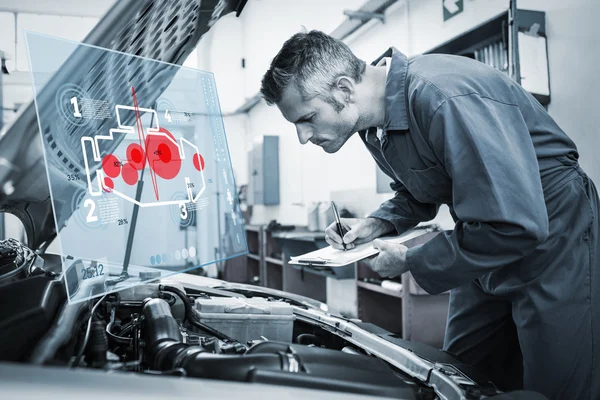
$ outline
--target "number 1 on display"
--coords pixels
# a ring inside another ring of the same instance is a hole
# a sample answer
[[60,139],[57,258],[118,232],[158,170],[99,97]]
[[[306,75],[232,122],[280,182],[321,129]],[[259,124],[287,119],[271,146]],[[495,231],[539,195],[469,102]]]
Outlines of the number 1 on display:
[[72,97],[70,100],[74,107],[74,117],[79,118],[83,117],[79,110],[78,102],[77,97]]

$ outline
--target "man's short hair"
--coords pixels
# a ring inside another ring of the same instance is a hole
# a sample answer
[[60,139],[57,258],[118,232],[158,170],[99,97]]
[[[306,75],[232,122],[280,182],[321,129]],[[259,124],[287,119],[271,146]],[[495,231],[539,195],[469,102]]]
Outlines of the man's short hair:
[[314,30],[307,33],[297,33],[287,40],[272,62],[269,69],[265,74],[262,80],[261,93],[269,105],[279,102],[285,89],[294,83],[305,101],[318,95],[322,95],[340,111],[343,107],[329,94],[340,76],[349,76],[357,82],[361,81],[366,66],[365,62],[356,57],[345,43],[321,32]]

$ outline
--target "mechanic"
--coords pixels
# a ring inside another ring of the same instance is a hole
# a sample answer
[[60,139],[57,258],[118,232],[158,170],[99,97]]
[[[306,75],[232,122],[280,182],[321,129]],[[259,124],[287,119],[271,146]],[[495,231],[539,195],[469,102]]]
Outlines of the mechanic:
[[343,241],[349,249],[389,233],[399,234],[435,217],[439,206],[446,203],[455,222],[454,230],[439,234],[423,245],[408,249],[403,245],[375,240],[373,245],[381,251],[368,264],[383,277],[394,277],[410,270],[419,285],[432,295],[451,290],[444,348],[465,362],[476,366],[503,390],[524,387],[557,399],[599,399],[600,319],[597,248],[598,242],[599,201],[595,186],[578,164],[577,148],[534,97],[499,70],[465,57],[445,55],[424,55],[410,60],[394,47],[369,66],[355,56],[344,43],[318,31],[296,34],[286,41],[263,78],[261,92],[268,104],[276,104],[286,120],[295,124],[300,143],[311,142],[334,154],[356,131],[377,163],[393,181],[394,197],[365,219],[342,219],[346,232],[342,239],[333,224],[326,231],[328,243],[341,250]]

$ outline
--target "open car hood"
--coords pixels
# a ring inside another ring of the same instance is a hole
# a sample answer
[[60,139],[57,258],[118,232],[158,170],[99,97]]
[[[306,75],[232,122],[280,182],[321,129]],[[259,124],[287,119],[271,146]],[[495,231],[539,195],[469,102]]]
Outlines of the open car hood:
[[[239,15],[247,0],[118,0],[83,41],[87,44],[175,64],[181,65],[196,46],[201,38],[219,18],[234,11]],[[38,134],[39,130],[35,106],[32,101],[28,106],[22,107],[16,119],[0,139],[0,211],[12,213],[20,219],[26,229],[29,248],[36,249],[48,243],[56,236],[56,232],[42,148]],[[78,70],[81,58],[71,57],[37,97],[40,109],[44,108],[44,103],[54,101],[52,94],[65,82],[75,83],[94,94],[92,87],[105,87],[108,92],[102,94],[107,98],[114,98],[110,84],[93,86],[97,80],[108,79],[105,71],[99,70],[95,80],[88,79]],[[79,173],[82,161],[68,154],[67,149],[80,140],[83,130],[77,127],[72,128],[68,135],[56,135],[49,126],[41,126],[43,140],[53,149],[64,164],[64,169],[70,173]],[[145,95],[149,102],[156,100],[168,85],[172,76],[167,73],[162,75],[160,84],[149,86]],[[136,87],[141,86],[146,77],[140,74],[131,83]]]

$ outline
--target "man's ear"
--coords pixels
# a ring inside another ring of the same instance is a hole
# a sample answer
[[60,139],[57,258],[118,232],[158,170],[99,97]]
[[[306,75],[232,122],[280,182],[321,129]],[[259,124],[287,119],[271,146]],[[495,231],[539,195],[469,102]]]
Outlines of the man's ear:
[[355,100],[355,85],[354,81],[350,78],[346,76],[342,76],[338,78],[337,77],[335,89],[337,89],[336,92],[338,92],[341,98],[337,99],[345,103],[353,103]]

